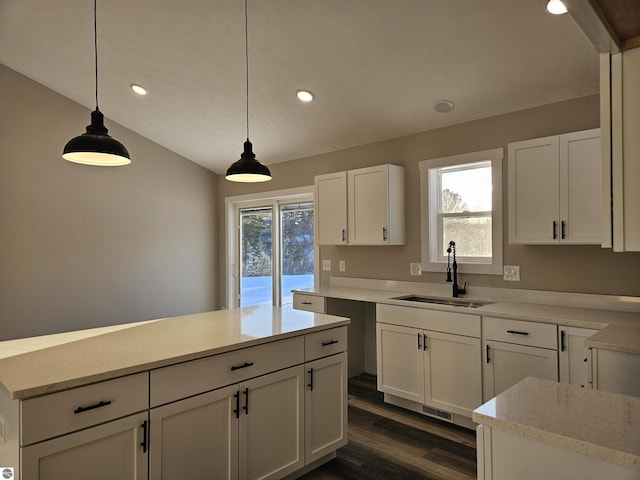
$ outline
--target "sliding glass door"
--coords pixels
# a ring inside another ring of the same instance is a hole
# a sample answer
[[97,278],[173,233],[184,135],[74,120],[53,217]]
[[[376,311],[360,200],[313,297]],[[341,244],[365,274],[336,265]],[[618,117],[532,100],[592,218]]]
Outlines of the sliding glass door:
[[239,306],[247,306],[265,304],[280,306],[293,303],[291,289],[310,288],[314,286],[314,261],[313,202],[308,198],[303,201],[280,200],[276,199],[262,202],[252,202],[251,206],[240,206],[236,209],[238,238],[237,259],[233,263],[235,267],[235,279],[237,283],[237,301]]

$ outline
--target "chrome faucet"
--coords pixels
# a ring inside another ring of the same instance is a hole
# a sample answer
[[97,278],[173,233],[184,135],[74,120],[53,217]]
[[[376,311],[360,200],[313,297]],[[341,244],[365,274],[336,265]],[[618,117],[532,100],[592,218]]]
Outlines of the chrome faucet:
[[[448,255],[447,272],[447,282],[453,282],[453,297],[458,297],[466,293],[466,280],[463,287],[458,286],[457,273],[456,246],[454,241],[450,241],[449,246],[447,250]],[[451,255],[453,252],[453,261],[451,264]],[[452,270],[453,272],[453,279],[452,276]]]

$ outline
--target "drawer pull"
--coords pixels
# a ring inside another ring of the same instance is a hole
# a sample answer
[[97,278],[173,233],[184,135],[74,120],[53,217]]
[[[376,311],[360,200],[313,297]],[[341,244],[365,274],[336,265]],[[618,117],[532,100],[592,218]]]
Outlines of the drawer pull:
[[328,341],[322,342],[322,347],[327,346],[339,343],[339,341],[335,340],[332,340]]
[[527,332],[518,331],[512,330],[507,330],[507,333],[518,335],[528,336],[530,334]]
[[146,420],[141,424],[141,428],[143,429],[143,439],[140,445],[141,445],[143,449],[143,453],[147,453],[148,438],[147,425],[148,424]]
[[313,303],[309,301],[304,301],[300,303],[303,305],[313,305]]
[[109,401],[100,401],[98,403],[84,407],[82,406],[77,407],[74,411],[74,414],[77,414],[103,407],[110,405],[113,402]]
[[254,363],[252,362],[246,362],[242,365],[240,365],[232,366],[230,370],[233,371],[249,367],[254,365]]

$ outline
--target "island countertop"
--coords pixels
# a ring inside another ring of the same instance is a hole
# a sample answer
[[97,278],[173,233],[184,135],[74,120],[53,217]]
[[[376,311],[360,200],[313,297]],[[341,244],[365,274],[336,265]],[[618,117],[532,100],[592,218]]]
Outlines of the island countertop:
[[640,470],[640,398],[602,391],[592,390],[536,378],[528,377],[473,411],[473,420],[477,423],[535,440],[563,449]]
[[[91,330],[9,341],[0,343],[0,383],[12,399],[23,399],[161,367],[181,362],[348,324],[350,320],[346,318],[296,310],[287,307],[255,306],[174,317],[109,328]],[[11,350],[11,355],[1,353]]]

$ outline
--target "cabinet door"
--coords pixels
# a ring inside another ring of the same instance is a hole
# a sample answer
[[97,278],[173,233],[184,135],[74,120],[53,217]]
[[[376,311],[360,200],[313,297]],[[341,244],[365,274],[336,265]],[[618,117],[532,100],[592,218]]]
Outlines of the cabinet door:
[[599,349],[593,349],[594,359],[594,388],[611,392],[640,397],[640,355],[630,353]]
[[380,391],[420,403],[424,403],[424,372],[423,331],[418,329],[382,323],[377,323],[376,328],[377,356],[377,386]]
[[250,380],[240,384],[241,410],[239,429],[239,463],[240,479],[245,480],[280,478],[304,466],[304,451],[303,447],[304,437],[304,365],[300,365]]
[[425,404],[470,417],[473,410],[482,404],[481,349],[481,340],[476,338],[426,331],[425,348]]
[[559,136],[553,136],[508,144],[508,182],[509,204],[509,242],[516,244],[547,244],[559,242]]
[[120,419],[30,446],[22,448],[22,479],[27,480],[57,480],[80,479],[105,480],[119,479],[128,480],[147,480],[148,462],[146,450],[147,441],[142,447],[143,441],[146,437],[147,421],[147,412]]
[[348,172],[348,200],[349,244],[364,245],[389,244],[389,165],[383,165],[374,167],[359,169]]
[[305,367],[307,378],[307,383],[305,395],[305,460],[307,464],[312,462],[333,451],[347,443],[347,352],[342,353],[307,363]]
[[151,410],[151,424],[150,479],[173,480],[206,478],[225,479],[238,479],[238,420],[235,411],[237,407],[238,386],[235,385],[199,395]]
[[601,244],[601,158],[600,129],[570,133],[560,136],[560,238],[562,243],[581,244]]
[[483,342],[484,348],[483,377],[483,400],[487,401],[504,391],[526,377],[531,376],[554,381],[558,381],[558,352],[554,350],[490,341]]
[[592,364],[592,355],[591,350],[585,346],[585,340],[599,330],[570,327],[559,327],[559,342],[560,347],[559,356],[559,374],[560,382],[576,385],[586,388],[592,388],[592,376],[591,372]]
[[315,233],[316,243],[322,245],[337,245],[346,244],[348,239],[347,230],[347,172],[336,172],[338,173],[324,175],[315,177],[315,220],[316,218]]

